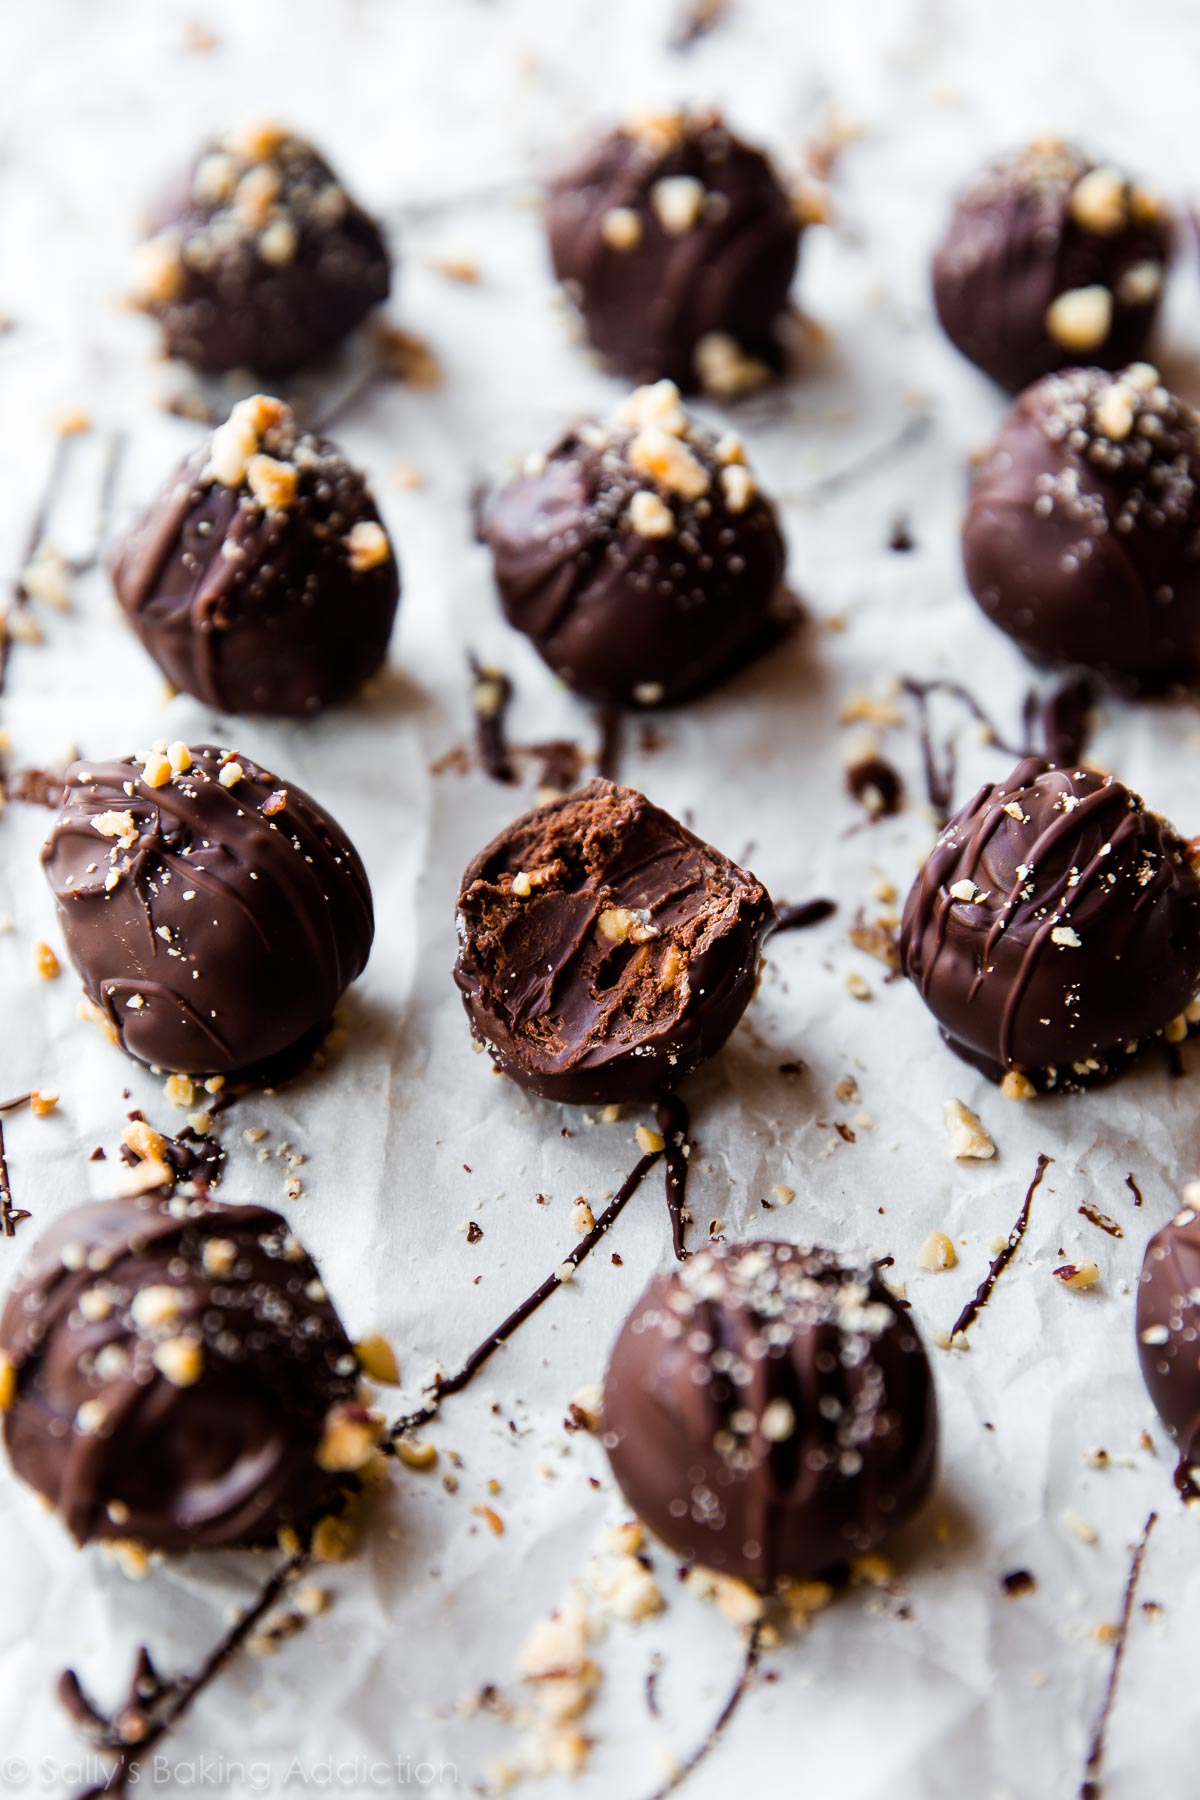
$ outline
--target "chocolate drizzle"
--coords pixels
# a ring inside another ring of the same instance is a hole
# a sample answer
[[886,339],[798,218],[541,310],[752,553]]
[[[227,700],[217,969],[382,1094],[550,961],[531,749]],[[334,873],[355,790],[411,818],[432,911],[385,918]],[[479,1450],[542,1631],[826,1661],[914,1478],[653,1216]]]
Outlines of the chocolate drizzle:
[[[32,1216],[29,1211],[15,1206],[13,1202],[2,1119],[0,1119],[0,1229],[6,1237],[14,1237],[18,1226]],[[25,1096],[23,1100],[8,1102],[0,1111],[9,1110],[28,1101],[31,1096]]]
[[109,1718],[88,1699],[73,1668],[65,1670],[56,1688],[61,1703],[75,1723],[85,1729],[99,1750],[113,1754],[114,1764],[105,1781],[80,1793],[76,1800],[100,1800],[101,1796],[124,1795],[138,1777],[140,1760],[170,1733],[235,1657],[285,1590],[311,1564],[311,1553],[302,1550],[286,1558],[263,1583],[250,1603],[212,1648],[194,1672],[165,1680],[160,1677],[145,1647],[139,1648],[127,1702]]
[[471,699],[475,722],[477,750],[481,766],[492,780],[504,784],[512,784],[516,778],[506,739],[506,717],[513,693],[513,687],[508,675],[498,669],[482,667],[473,654],[469,658],[471,677]]
[[1044,1154],[1039,1154],[1035,1173],[1027,1191],[1020,1211],[1003,1247],[990,1264],[986,1276],[973,1296],[963,1308],[950,1332],[951,1340],[967,1331],[989,1300],[999,1278],[1017,1251],[1028,1225],[1033,1197],[1041,1182],[1046,1169],[1055,1160]]
[[1134,1174],[1130,1172],[1125,1177],[1125,1184],[1133,1197],[1135,1206],[1141,1207],[1143,1203],[1143,1195]]
[[1061,767],[1076,764],[1085,754],[1089,737],[1090,715],[1096,696],[1095,682],[1088,674],[1076,672],[1065,677],[1050,695],[1043,699],[1032,689],[1023,703],[1023,742],[1018,746],[1007,740],[977,697],[964,684],[943,678],[921,679],[903,676],[899,685],[917,704],[918,730],[928,801],[940,825],[945,823],[952,808],[957,762],[957,739],[951,734],[938,746],[934,741],[930,700],[937,694],[958,701],[981,728],[991,746],[1017,757],[1041,755]]
[[809,901],[780,906],[777,910],[777,922],[774,932],[785,932],[809,929],[823,922],[836,913],[837,903],[827,898],[815,898]]
[[677,1260],[683,1261],[689,1254],[685,1247],[685,1231],[690,1216],[686,1209],[686,1195],[691,1145],[688,1140],[690,1120],[687,1106],[678,1095],[668,1093],[659,1100],[656,1111],[657,1123],[666,1145],[665,1156],[666,1196],[672,1231],[672,1248]]
[[666,1800],[666,1796],[675,1792],[716,1747],[744,1698],[752,1689],[761,1654],[763,1635],[763,1621],[758,1620],[750,1628],[743,1663],[736,1681],[722,1708],[701,1743],[654,1793],[650,1800]]
[[[51,515],[64,485],[77,440],[75,433],[60,433],[57,438],[48,473],[37,504],[21,557],[18,575],[12,590],[13,603],[20,608],[29,604],[30,596],[24,580],[24,573],[44,543]],[[0,626],[0,693],[4,689],[13,638],[7,628]]]
[[1126,1650],[1134,1603],[1152,1531],[1158,1515],[1151,1511],[1133,1551],[1124,1591],[1121,1615],[1102,1702],[1094,1724],[1085,1764],[1084,1777],[1080,1790],[1080,1800],[1098,1800],[1102,1790],[1102,1776],[1107,1729],[1116,1699],[1118,1682]]
[[393,1447],[396,1439],[422,1426],[437,1416],[445,1399],[462,1391],[492,1356],[564,1283],[560,1270],[568,1264],[573,1275],[612,1227],[654,1164],[666,1152],[654,1150],[643,1154],[621,1187],[587,1234],[579,1240],[555,1270],[472,1351],[453,1375],[436,1377],[420,1407],[396,1420],[390,1427],[384,1448]]

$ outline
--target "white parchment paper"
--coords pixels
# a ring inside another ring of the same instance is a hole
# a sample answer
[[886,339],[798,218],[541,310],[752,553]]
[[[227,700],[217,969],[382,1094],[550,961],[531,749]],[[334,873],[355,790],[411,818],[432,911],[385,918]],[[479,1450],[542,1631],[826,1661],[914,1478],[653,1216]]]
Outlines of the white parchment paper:
[[[354,1334],[386,1332],[413,1393],[437,1362],[451,1369],[570,1249],[576,1195],[599,1207],[636,1159],[633,1112],[608,1125],[526,1099],[473,1054],[452,980],[454,895],[465,860],[534,794],[430,766],[470,734],[465,649],[510,671],[515,739],[596,738],[592,720],[502,622],[467,517],[471,486],[620,394],[572,340],[551,288],[529,182],[580,133],[636,106],[713,99],[793,170],[830,109],[862,128],[836,174],[836,223],[806,239],[798,296],[826,334],[803,379],[738,411],[756,471],[782,502],[794,579],[814,628],[710,698],[661,720],[657,750],[627,731],[621,774],[757,872],[779,898],[835,897],[834,921],[773,943],[761,992],[725,1053],[692,1083],[694,1243],[716,1219],[730,1237],[768,1231],[892,1257],[926,1334],[946,1331],[1014,1220],[1040,1150],[1054,1156],[1022,1246],[961,1355],[932,1350],[943,1415],[944,1477],[930,1514],[894,1548],[904,1599],[855,1589],[781,1651],[689,1788],[695,1800],[746,1792],[821,1800],[1039,1799],[1075,1793],[1112,1653],[1095,1628],[1118,1617],[1132,1540],[1158,1511],[1123,1667],[1104,1788],[1113,1800],[1182,1795],[1194,1786],[1199,1585],[1196,1524],[1173,1499],[1170,1452],[1137,1375],[1131,1295],[1144,1244],[1198,1166],[1195,1078],[1171,1083],[1157,1059],[1103,1093],[1021,1108],[945,1052],[914,993],[849,944],[846,930],[881,879],[905,892],[931,837],[911,730],[876,734],[910,784],[906,813],[868,830],[843,790],[846,703],[910,673],[968,680],[1013,733],[1030,671],[966,597],[956,547],[966,456],[995,430],[1003,400],[938,337],[927,300],[927,263],[951,190],[984,155],[1051,128],[1076,133],[1183,199],[1200,156],[1181,125],[1192,117],[1200,18],[1190,0],[981,7],[944,0],[733,0],[726,21],[684,55],[667,48],[676,11],[659,0],[110,0],[9,0],[0,10],[0,309],[15,325],[0,341],[0,568],[15,574],[64,410],[91,414],[50,537],[68,555],[89,550],[108,435],[126,434],[115,521],[127,521],[199,435],[156,403],[170,385],[145,323],[117,309],[141,204],[208,131],[251,116],[279,116],[318,140],[357,195],[395,223],[401,268],[389,315],[432,343],[445,373],[437,389],[383,388],[347,415],[337,435],[371,474],[404,568],[405,595],[388,675],[369,701],[302,726],[217,719],[187,697],[172,699],[120,620],[101,570],[79,579],[70,613],[37,612],[46,643],[16,648],[0,711],[15,766],[127,751],[158,736],[230,741],[325,801],[366,856],[380,921],[371,967],[347,1003],[349,1039],[328,1070],[231,1114],[225,1196],[286,1206]],[[513,1733],[456,1705],[491,1681],[513,1692],[518,1645],[579,1574],[616,1506],[598,1444],[561,1426],[572,1393],[599,1378],[618,1323],[670,1246],[657,1175],[600,1250],[429,1433],[462,1463],[456,1495],[433,1476],[400,1471],[355,1561],[330,1576],[337,1604],[273,1660],[241,1661],[208,1694],[141,1783],[167,1792],[416,1789],[421,1758],[454,1768],[434,1791],[468,1790]],[[69,1793],[90,1775],[51,1690],[68,1661],[106,1705],[119,1700],[142,1641],[166,1670],[192,1665],[257,1579],[253,1557],[190,1558],[131,1582],[96,1552],[78,1553],[5,1468],[0,1473],[0,1790]],[[38,980],[32,946],[57,934],[36,859],[47,816],[13,806],[0,838],[0,1090],[59,1089],[56,1116],[5,1120],[15,1201],[36,1216],[0,1248],[0,1280],[56,1211],[98,1192],[129,1106],[171,1125],[161,1086],[77,1020],[75,979]],[[606,1636],[589,1771],[541,1791],[639,1800],[701,1739],[734,1680],[743,1649],[730,1623],[678,1585],[669,1555],[653,1551],[665,1615]],[[1190,833],[1199,829],[1200,733],[1189,709],[1105,704],[1094,752]],[[1187,268],[1177,274],[1160,359],[1169,381],[1195,397],[1195,286]],[[955,1164],[941,1122],[950,1096],[979,1109],[999,1148],[994,1162]],[[304,1153],[302,1198],[284,1201],[285,1166],[242,1141],[251,1125]],[[1007,768],[964,724],[958,792]],[[935,1227],[954,1237],[958,1267],[924,1274],[916,1252]],[[1051,1269],[1087,1257],[1103,1271],[1091,1294],[1065,1292]],[[477,262],[480,282],[457,285],[429,265],[448,256]],[[1119,1241],[1080,1217],[1084,1200],[1119,1220]],[[1028,1568],[1037,1589],[1010,1600],[1000,1576]],[[643,1678],[659,1655],[658,1717],[645,1707]],[[899,515],[916,540],[907,556],[887,548]],[[791,1207],[763,1211],[777,1184],[797,1190]],[[1096,1528],[1087,1544],[1063,1522],[1069,1511]],[[471,1509],[484,1503],[505,1522],[499,1537]],[[862,1094],[849,1108],[834,1092],[849,1074]]]

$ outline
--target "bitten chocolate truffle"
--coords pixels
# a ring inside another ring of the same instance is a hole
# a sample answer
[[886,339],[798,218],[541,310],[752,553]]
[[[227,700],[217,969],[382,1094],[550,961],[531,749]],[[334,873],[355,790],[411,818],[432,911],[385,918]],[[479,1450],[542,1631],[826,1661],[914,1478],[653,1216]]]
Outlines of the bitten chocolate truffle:
[[390,292],[390,259],[379,225],[354,202],[313,146],[273,124],[254,124],[206,147],[161,203],[135,259],[136,299],[161,325],[167,352],[209,375],[238,369],[277,380],[329,354]]
[[1023,394],[1006,419],[992,449],[975,476],[962,539],[967,582],[985,614],[1037,662],[1088,667],[1115,688],[1135,695],[1200,683],[1200,415],[1165,389],[1151,365],[1136,364],[1113,375],[1098,369],[1073,370],[1042,380]]
[[1150,1240],[1144,1259],[1137,1298],[1136,1325],[1141,1370],[1153,1404],[1178,1447],[1182,1480],[1176,1480],[1186,1493],[1195,1494],[1198,1479],[1191,1472],[1200,1460],[1200,1215],[1189,1209],[1179,1214]]
[[775,911],[763,885],[634,790],[597,779],[578,792],[529,812],[502,832],[464,871],[458,906],[459,953],[455,973],[473,1031],[500,1069],[522,1086],[547,1099],[582,1104],[654,1099],[675,1088],[724,1044],[753,995],[762,940],[775,922]]
[[782,368],[789,291],[798,260],[803,218],[764,155],[732,134],[715,113],[642,115],[604,137],[558,177],[550,189],[547,223],[554,271],[583,317],[591,342],[613,368],[641,383],[669,377],[686,391],[699,387],[727,399],[760,387]]
[[760,1586],[819,1574],[873,1548],[923,1504],[934,1485],[938,1410],[929,1364],[914,1322],[883,1286],[873,1265],[845,1267],[829,1252],[765,1240],[710,1248],[655,1278],[620,1330],[604,1385],[602,1436],[616,1478],[633,1511],[677,1556]]
[[783,584],[786,553],[774,506],[756,485],[736,434],[715,437],[689,419],[673,383],[664,381],[635,391],[608,425],[583,424],[568,432],[546,456],[536,455],[492,503],[486,525],[501,604],[510,623],[529,636],[542,658],[576,692],[602,703],[631,707],[676,703],[722,680],[775,639],[795,610]]
[[368,1461],[378,1432],[356,1398],[357,1358],[313,1264],[280,1215],[265,1208],[146,1197],[85,1204],[64,1215],[44,1234],[12,1288],[0,1319],[0,1387],[6,1444],[15,1472],[50,1503],[76,1541],[121,1540],[164,1551],[268,1543],[282,1526],[304,1526],[335,1503],[348,1475]]
[[365,968],[373,936],[372,899],[363,864],[344,832],[309,795],[230,751],[178,744],[119,762],[74,762],[67,771],[64,805],[42,854],[69,953],[89,996],[129,1055],[158,1069],[193,1075],[261,1075],[265,1079],[302,1060],[321,1040],[343,991]]
[[221,712],[303,717],[350,698],[382,666],[399,602],[399,574],[390,541],[365,481],[329,440],[300,430],[289,407],[260,394],[240,403],[200,449],[186,461],[129,535],[114,564],[113,578],[119,601],[142,643],[173,685]]
[[938,1022],[944,1039],[958,1054],[1018,1096],[1036,1089],[1074,1090],[1115,1072],[1153,1040],[1177,1041],[1187,1033],[1200,980],[1200,879],[1177,832],[1116,778],[1027,758],[1002,785],[986,784],[943,830],[907,900],[900,935],[900,962]]
[[1113,165],[1099,164],[1058,138],[1046,138],[989,166],[962,192],[933,264],[934,299],[942,326],[959,351],[997,382],[1014,392],[1052,371],[1083,362],[1113,369],[1142,356],[1155,322],[1171,249],[1171,224],[1160,202]]

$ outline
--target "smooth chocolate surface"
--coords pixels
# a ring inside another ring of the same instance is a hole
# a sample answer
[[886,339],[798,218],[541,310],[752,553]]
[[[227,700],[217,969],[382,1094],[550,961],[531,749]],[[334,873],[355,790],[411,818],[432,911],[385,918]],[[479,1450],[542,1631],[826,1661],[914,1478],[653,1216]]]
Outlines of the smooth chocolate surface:
[[731,133],[715,113],[641,115],[601,139],[560,175],[551,185],[546,222],[554,271],[580,309],[591,342],[612,367],[640,383],[670,377],[685,391],[701,387],[727,399],[760,386],[781,368],[784,358],[783,327],[799,251],[802,219],[766,157]]
[[236,370],[281,380],[331,352],[390,291],[390,257],[379,226],[350,197],[314,146],[274,125],[256,123],[205,147],[158,208],[134,264],[139,305],[161,322],[166,351],[210,375]]
[[908,897],[900,937],[900,961],[940,1026],[948,1045],[995,1081],[1014,1069],[1041,1088],[1074,1089],[1112,1074],[1165,1031],[1184,1033],[1200,981],[1200,879],[1174,829],[1115,778],[1084,769],[1058,769],[1039,758],[1026,758],[1001,785],[987,784],[946,825]]
[[41,1238],[10,1292],[0,1319],[0,1352],[11,1397],[3,1415],[6,1444],[15,1472],[48,1500],[76,1541],[125,1540],[165,1551],[266,1542],[283,1526],[309,1523],[335,1500],[346,1472],[321,1465],[354,1461],[331,1434],[341,1420],[366,1448],[370,1438],[354,1405],[358,1361],[314,1266],[280,1215],[266,1208],[143,1197],[85,1204],[62,1216]]
[[1121,691],[1152,693],[1200,682],[1200,414],[1165,389],[1153,367],[1140,363],[1112,375],[1098,369],[1074,370],[1042,380],[1019,398],[974,479],[963,534],[964,563],[969,586],[986,615],[1038,662],[1087,667]]
[[634,707],[676,703],[723,680],[775,638],[790,612],[783,580],[786,553],[773,503],[757,488],[736,435],[715,436],[689,419],[671,382],[636,390],[608,425],[583,424],[568,432],[546,456],[537,456],[498,494],[487,516],[487,533],[501,605],[510,623],[530,637],[542,658],[576,692],[603,703]]
[[67,770],[65,801],[42,855],[69,953],[87,992],[131,1057],[160,1069],[194,1075],[242,1074],[270,1079],[273,1067],[316,1047],[344,990],[364,969],[374,933],[370,888],[360,858],[340,828],[309,795],[237,755],[209,746],[172,748],[117,762],[76,762]]
[[1160,201],[1111,164],[1097,164],[1083,152],[1057,138],[1044,138],[984,169],[961,194],[933,265],[933,290],[938,315],[945,332],[964,356],[1013,393],[1054,370],[1085,363],[1113,369],[1142,356],[1156,319],[1171,249],[1171,223]]
[[760,1585],[817,1575],[875,1547],[922,1505],[934,1485],[938,1412],[931,1371],[914,1322],[886,1290],[872,1265],[845,1267],[829,1252],[765,1240],[705,1249],[676,1269],[657,1275],[622,1327],[605,1378],[602,1435],[614,1474],[633,1511],[676,1555]]
[[113,566],[117,596],[139,639],[173,685],[222,712],[304,717],[352,697],[385,659],[400,594],[396,558],[365,480],[327,439],[299,430],[289,407],[261,394],[236,405],[227,421],[183,465],[128,536]]
[[[1190,1209],[1180,1213],[1150,1240],[1144,1259],[1137,1296],[1136,1327],[1141,1370],[1153,1403],[1179,1450],[1181,1470],[1192,1471],[1200,1458],[1200,1215]],[[1195,1492],[1195,1476],[1187,1475],[1189,1491]]]
[[500,1069],[541,1097],[578,1104],[654,1099],[675,1087],[723,1045],[752,997],[762,941],[774,922],[774,909],[763,885],[633,790],[597,779],[575,794],[530,811],[500,834],[464,871],[458,906],[459,953],[455,973],[473,1031]]

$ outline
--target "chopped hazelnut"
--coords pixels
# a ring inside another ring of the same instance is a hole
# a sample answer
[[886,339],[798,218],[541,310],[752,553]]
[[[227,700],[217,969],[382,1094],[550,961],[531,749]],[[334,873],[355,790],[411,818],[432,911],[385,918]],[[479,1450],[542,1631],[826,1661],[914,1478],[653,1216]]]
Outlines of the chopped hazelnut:
[[61,972],[61,966],[55,952],[45,942],[37,942],[34,947],[34,960],[37,973],[42,980],[48,981],[57,978]]
[[356,1343],[355,1351],[359,1364],[367,1378],[381,1385],[397,1386],[400,1382],[400,1371],[395,1351],[383,1334],[373,1333]]
[[391,556],[391,546],[386,532],[381,524],[376,521],[363,520],[356,523],[350,530],[346,538],[347,555],[352,570],[357,573],[367,572],[389,561]]
[[601,235],[609,248],[622,252],[636,248],[642,237],[642,223],[637,211],[628,207],[612,207],[604,214],[601,223]]
[[944,1120],[956,1159],[989,1159],[995,1155],[995,1144],[975,1113],[959,1100],[951,1099],[944,1102]]
[[918,1258],[921,1267],[930,1272],[942,1271],[954,1268],[958,1262],[953,1242],[945,1233],[936,1230],[931,1232],[921,1247]]
[[1100,284],[1068,291],[1058,296],[1046,309],[1045,324],[1048,335],[1063,348],[1071,352],[1084,352],[1096,349],[1107,340],[1112,324],[1113,299],[1108,289]]

